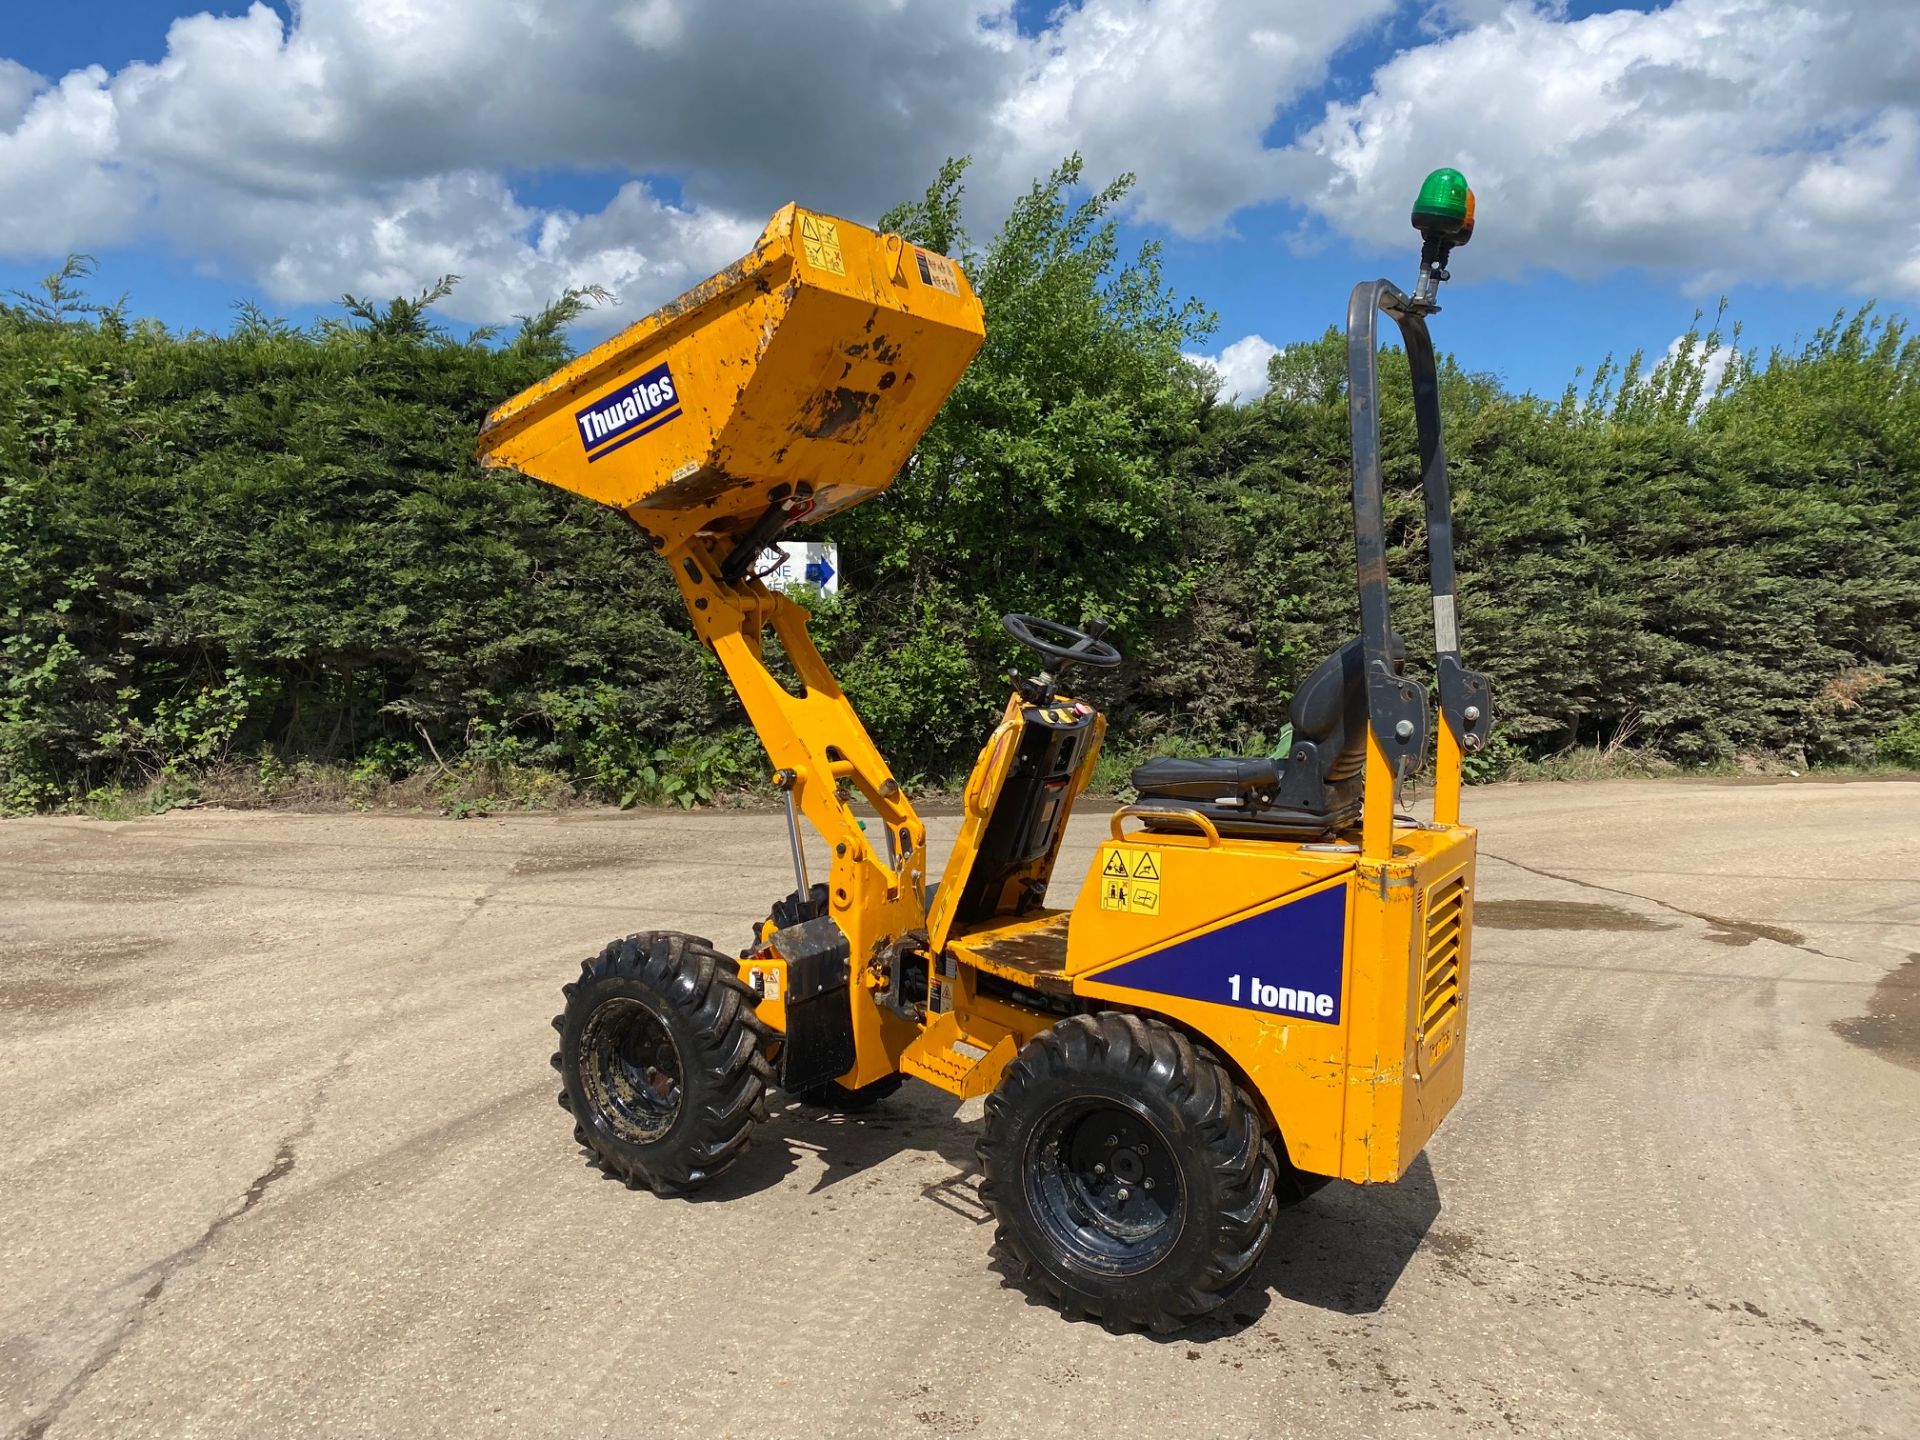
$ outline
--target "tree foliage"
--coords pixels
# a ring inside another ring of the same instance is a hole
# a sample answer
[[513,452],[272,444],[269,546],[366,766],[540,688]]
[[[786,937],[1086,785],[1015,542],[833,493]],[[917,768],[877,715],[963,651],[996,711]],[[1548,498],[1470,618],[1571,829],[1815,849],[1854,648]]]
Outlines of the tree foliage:
[[[384,305],[348,296],[341,316],[305,331],[243,306],[227,334],[173,334],[83,294],[90,263],[81,256],[0,310],[0,808],[54,804],[98,784],[246,757],[338,759],[398,771],[481,748],[561,772],[613,799],[709,793],[755,753],[715,667],[693,641],[665,570],[618,516],[562,492],[473,464],[471,442],[483,413],[566,358],[565,329],[599,293],[572,290],[507,336],[449,337],[429,311],[454,278]],[[1076,158],[1033,187],[994,238],[977,248],[962,229],[964,162],[884,223],[959,259],[987,305],[988,341],[891,491],[833,522],[846,588],[817,613],[823,644],[901,774],[947,775],[964,766],[1018,656],[997,621],[1008,610],[1112,621],[1129,662],[1099,683],[1120,747],[1271,744],[1296,680],[1355,627],[1343,337],[1331,330],[1276,356],[1266,398],[1230,407],[1181,355],[1212,329],[1212,315],[1167,289],[1154,247],[1124,254],[1115,221],[1128,181],[1089,191]],[[1870,307],[1765,360],[1724,339],[1723,315],[1650,370],[1639,356],[1546,403],[1442,361],[1469,661],[1495,676],[1499,758],[1619,739],[1687,763],[1765,752],[1814,763],[1910,756],[1920,717],[1920,341]],[[1423,518],[1404,356],[1381,357],[1389,538],[1397,620],[1419,651],[1425,628]]]
[[978,741],[984,719],[1005,701],[998,675],[1018,657],[998,618],[1009,611],[1103,617],[1139,634],[1172,614],[1183,580],[1174,555],[1161,542],[1174,495],[1170,457],[1197,434],[1203,393],[1180,351],[1212,330],[1212,315],[1166,290],[1155,246],[1123,257],[1113,216],[1131,178],[1076,199],[1083,171],[1075,156],[1022,197],[992,244],[977,252],[958,225],[964,164],[950,161],[922,201],[888,214],[881,224],[960,260],[989,316],[986,343],[891,490],[835,525],[850,603],[823,618],[830,648],[883,740],[908,748],[913,768],[948,769]]

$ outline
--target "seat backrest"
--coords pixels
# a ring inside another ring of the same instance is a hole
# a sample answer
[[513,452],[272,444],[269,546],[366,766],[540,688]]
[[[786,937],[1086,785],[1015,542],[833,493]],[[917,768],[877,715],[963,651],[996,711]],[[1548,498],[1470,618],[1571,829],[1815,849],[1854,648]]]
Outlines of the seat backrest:
[[[1364,654],[1361,638],[1354,638],[1327,657],[1298,686],[1288,709],[1294,735],[1281,791],[1284,801],[1314,810],[1331,809],[1337,797],[1328,794],[1328,788],[1356,779],[1364,769],[1368,720]],[[1404,659],[1404,645],[1397,635],[1392,638],[1390,654],[1397,669]]]
[[1362,641],[1355,637],[1327,657],[1298,685],[1289,707],[1295,751],[1304,743],[1311,743],[1317,752],[1319,777],[1323,782],[1347,778],[1364,765],[1367,711]]

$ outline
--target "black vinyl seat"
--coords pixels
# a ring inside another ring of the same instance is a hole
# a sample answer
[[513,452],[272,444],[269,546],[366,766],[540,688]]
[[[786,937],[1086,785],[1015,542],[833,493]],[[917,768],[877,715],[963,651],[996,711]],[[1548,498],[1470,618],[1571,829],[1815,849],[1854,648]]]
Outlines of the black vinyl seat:
[[1136,789],[1160,798],[1187,800],[1208,803],[1253,794],[1271,794],[1278,791],[1285,764],[1276,758],[1159,758],[1144,763],[1130,772]]
[[[1184,828],[1174,812],[1157,822],[1155,812],[1199,811],[1224,834],[1255,838],[1317,838],[1348,824],[1359,816],[1368,720],[1363,648],[1358,637],[1328,656],[1299,686],[1288,709],[1293,741],[1285,758],[1231,757],[1150,760],[1132,770],[1131,780],[1139,795],[1133,807],[1150,830]],[[1396,642],[1392,652],[1397,669],[1405,652]]]

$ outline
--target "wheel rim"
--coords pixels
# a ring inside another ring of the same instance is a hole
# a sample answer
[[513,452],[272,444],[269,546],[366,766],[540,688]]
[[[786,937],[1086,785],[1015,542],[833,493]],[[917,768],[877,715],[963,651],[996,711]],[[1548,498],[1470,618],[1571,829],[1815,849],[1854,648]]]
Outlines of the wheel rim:
[[1057,1248],[1091,1268],[1115,1275],[1136,1274],[1162,1261],[1178,1242],[1184,1220],[1184,1185],[1171,1148],[1155,1125],[1138,1109],[1113,1099],[1091,1098],[1056,1106],[1034,1129],[1025,1166],[1033,1212]]
[[635,998],[610,999],[591,1014],[580,1040],[581,1073],[595,1117],[622,1139],[640,1144],[656,1141],[670,1130],[681,1109],[683,1068],[673,1036],[661,1017]]

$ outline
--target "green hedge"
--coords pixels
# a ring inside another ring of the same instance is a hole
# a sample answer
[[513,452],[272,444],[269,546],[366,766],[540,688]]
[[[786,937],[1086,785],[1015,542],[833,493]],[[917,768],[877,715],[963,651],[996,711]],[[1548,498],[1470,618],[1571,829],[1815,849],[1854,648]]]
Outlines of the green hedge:
[[[476,753],[557,771],[612,799],[703,792],[759,765],[721,676],[692,640],[665,571],[617,515],[470,459],[483,411],[562,362],[562,329],[588,298],[570,294],[505,341],[438,334],[419,295],[298,332],[247,309],[228,335],[172,334],[77,297],[75,264],[33,300],[0,311],[0,807],[52,806],[95,787],[252,757],[346,762],[391,774]],[[833,523],[846,590],[817,615],[824,646],[903,775],[945,776],[965,767],[1018,657],[996,620],[1007,609],[1111,619],[1130,663],[1098,686],[1121,748],[1271,745],[1293,683],[1355,627],[1342,344],[1334,333],[1288,348],[1261,403],[1226,407],[1180,354],[1208,334],[1213,317],[1166,292],[1153,249],[1123,257],[1109,215],[1126,181],[1079,202],[1073,161],[1029,194],[991,245],[975,253],[959,230],[960,164],[888,222],[963,259],[987,303],[990,341],[891,492]],[[1443,384],[1457,502],[1464,634],[1471,662],[1495,676],[1500,759],[1614,741],[1687,763],[1769,752],[1797,762],[1902,761],[1920,724],[1920,345],[1866,311],[1765,362],[1706,337],[1654,372],[1606,367],[1586,394],[1543,403],[1449,364]],[[1390,531],[1400,622],[1418,650],[1425,633],[1420,507],[1403,358],[1389,351],[1382,366]],[[1708,361],[1732,354],[1722,386],[1707,398]]]
[[[1812,764],[1866,761],[1902,717],[1920,709],[1920,347],[1864,314],[1834,325],[1797,354],[1736,360],[1719,395],[1702,407],[1677,367],[1556,405],[1506,395],[1486,377],[1445,376],[1465,647],[1471,663],[1493,675],[1503,749],[1536,756],[1574,745],[1629,741],[1674,761],[1703,763],[1759,753]],[[1281,386],[1262,405],[1210,415],[1176,467],[1187,480],[1183,554],[1200,590],[1172,634],[1152,637],[1135,699],[1152,720],[1214,736],[1263,730],[1301,672],[1354,627],[1342,387],[1299,378],[1338,373],[1343,345],[1333,333],[1287,354]],[[1389,354],[1382,367],[1390,535],[1398,624],[1417,643],[1431,632],[1424,611],[1424,526],[1404,357]]]
[[306,335],[250,319],[229,336],[182,336],[116,323],[37,323],[0,316],[0,597],[8,634],[0,661],[0,802],[14,808],[57,801],[100,784],[267,750],[281,757],[372,758],[396,771],[480,741],[615,787],[652,745],[713,733],[729,713],[722,686],[689,637],[672,583],[620,516],[544,486],[474,465],[473,436],[487,406],[547,373],[563,354],[534,331],[505,348],[452,344],[430,332],[344,324]]

